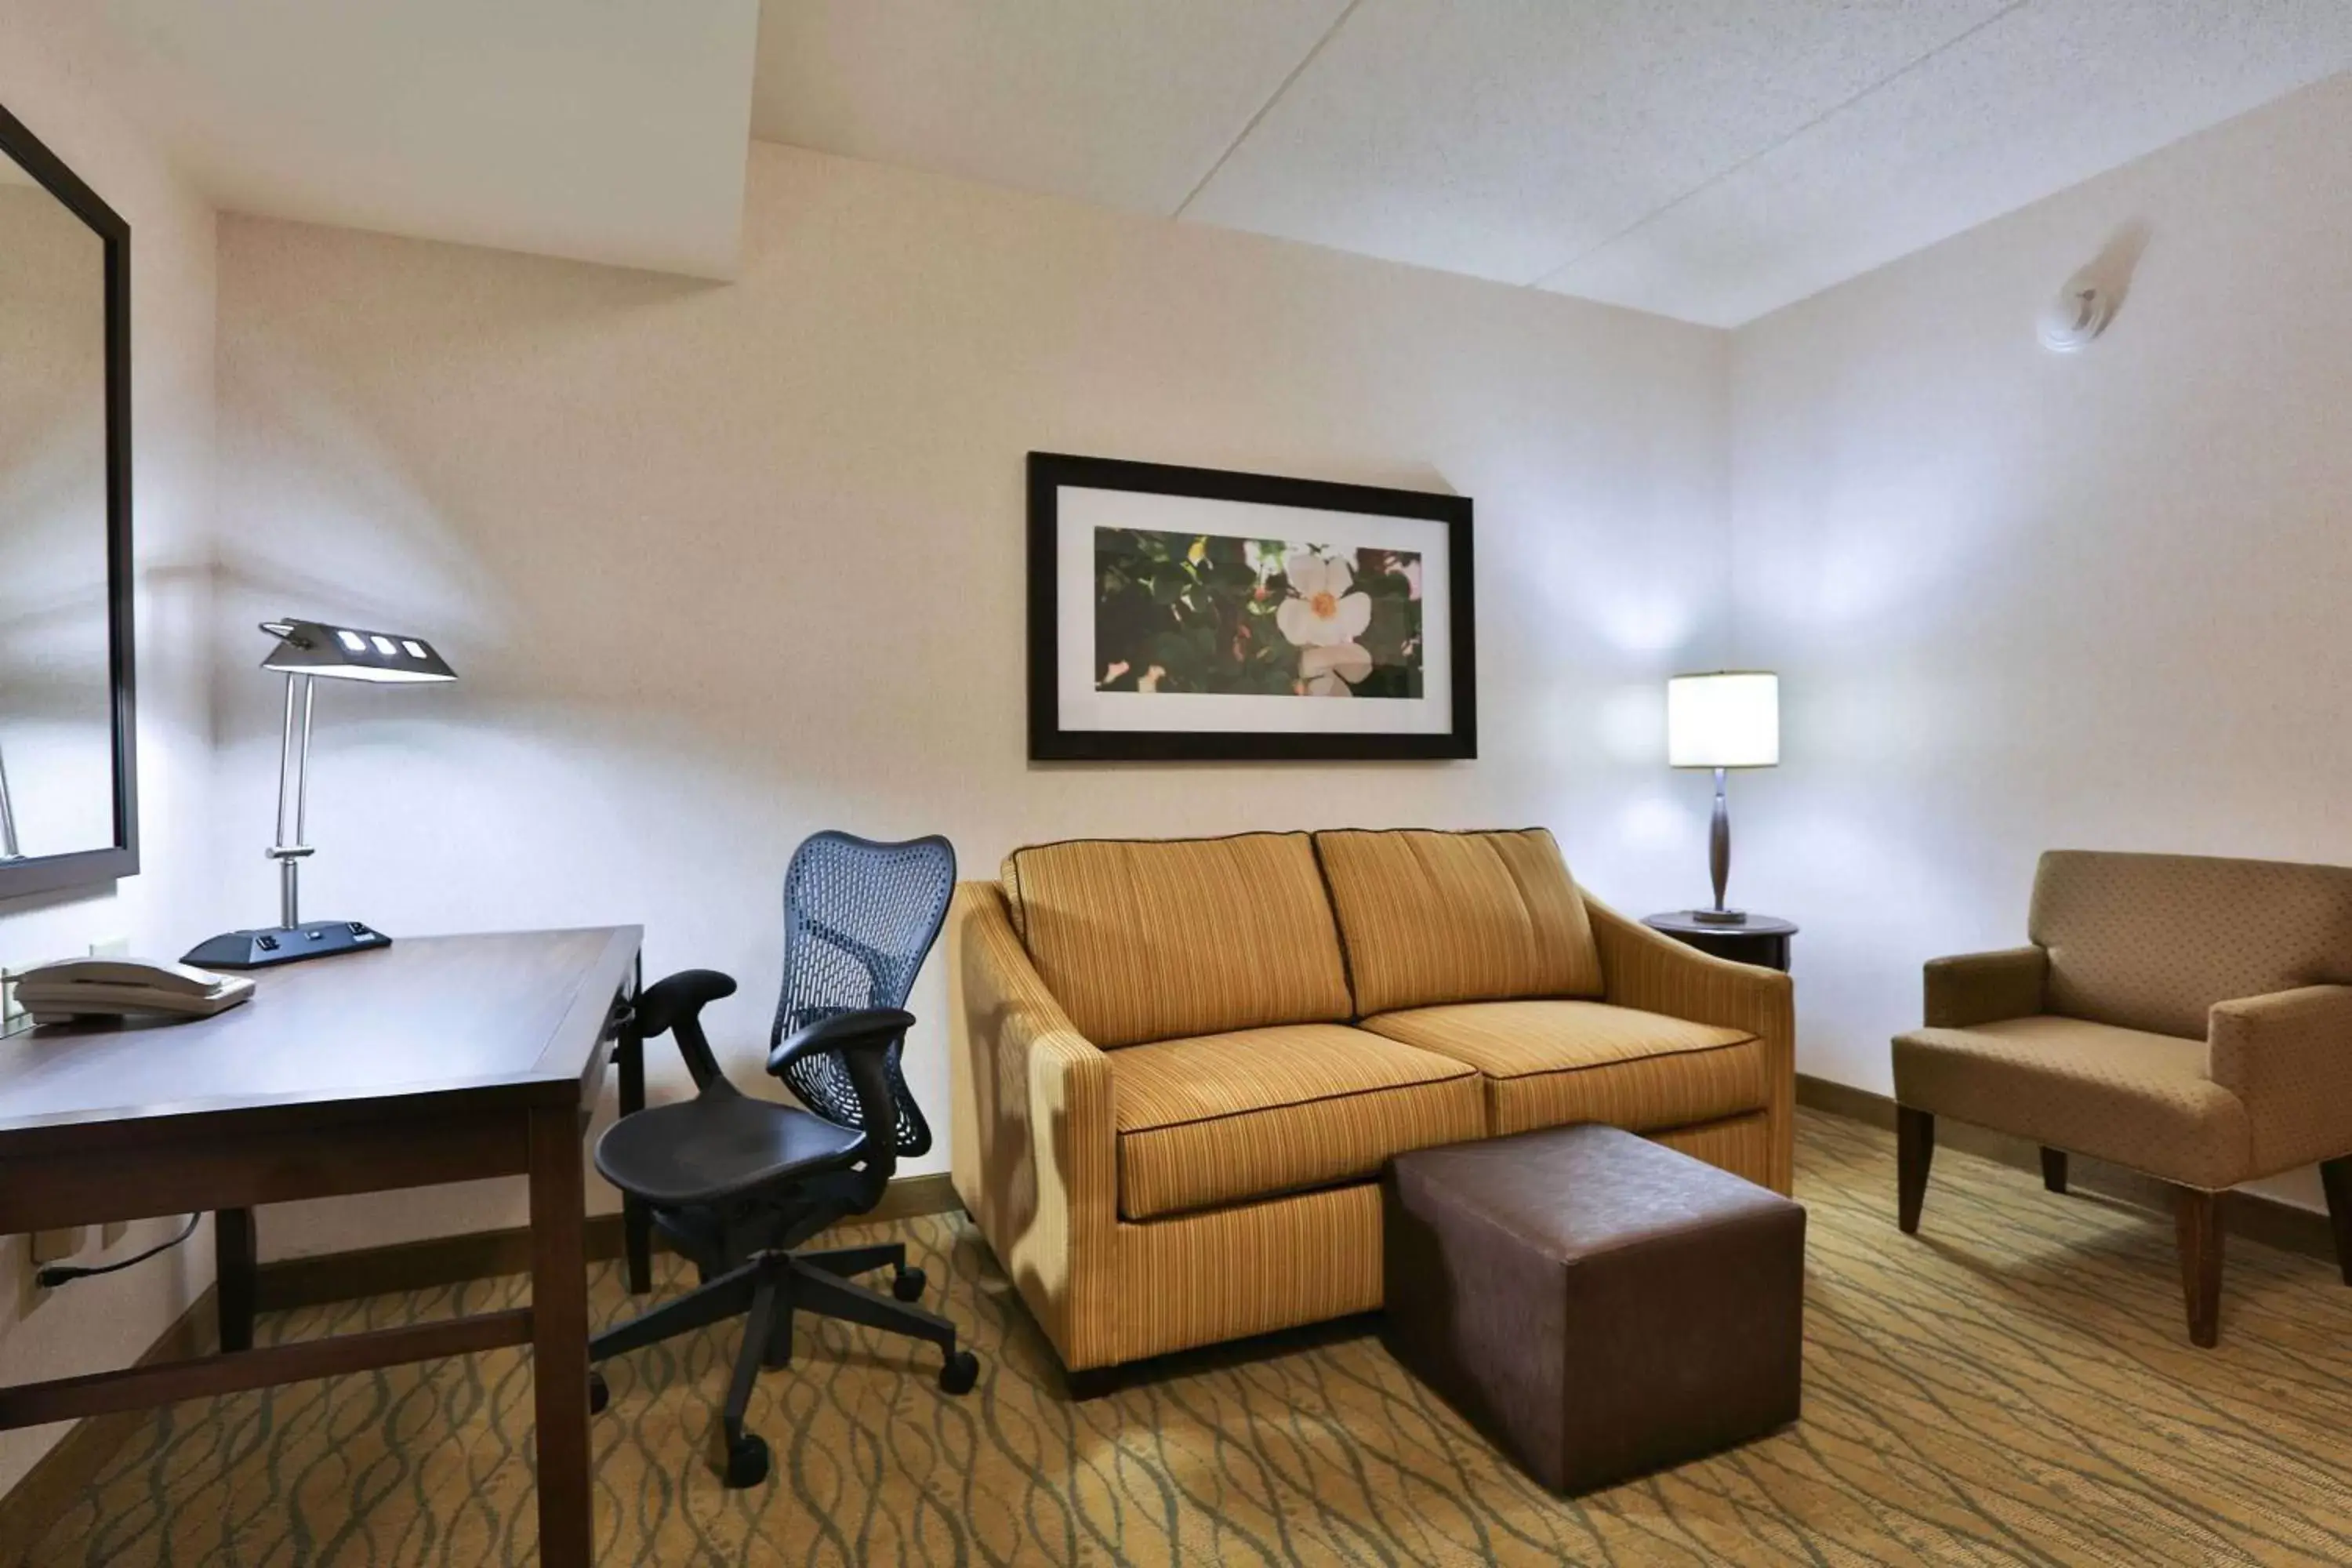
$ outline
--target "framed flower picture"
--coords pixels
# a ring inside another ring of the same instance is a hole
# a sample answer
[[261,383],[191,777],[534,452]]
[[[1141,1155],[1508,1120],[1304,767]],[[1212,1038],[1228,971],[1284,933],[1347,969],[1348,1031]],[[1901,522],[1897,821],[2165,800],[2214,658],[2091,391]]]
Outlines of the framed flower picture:
[[1029,454],[1030,757],[1046,760],[1451,759],[1476,755],[1471,500],[1458,496],[1047,453]]

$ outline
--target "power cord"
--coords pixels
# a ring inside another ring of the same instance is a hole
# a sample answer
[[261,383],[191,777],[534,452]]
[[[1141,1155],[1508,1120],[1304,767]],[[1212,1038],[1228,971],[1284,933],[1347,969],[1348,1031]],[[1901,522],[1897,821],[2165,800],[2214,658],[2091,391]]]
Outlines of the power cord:
[[53,1289],[81,1279],[110,1274],[136,1266],[185,1242],[193,1236],[202,1217],[201,1213],[190,1215],[186,1225],[178,1235],[131,1258],[108,1265],[87,1267],[62,1265],[45,1265],[35,1275],[37,1284],[45,1289]]

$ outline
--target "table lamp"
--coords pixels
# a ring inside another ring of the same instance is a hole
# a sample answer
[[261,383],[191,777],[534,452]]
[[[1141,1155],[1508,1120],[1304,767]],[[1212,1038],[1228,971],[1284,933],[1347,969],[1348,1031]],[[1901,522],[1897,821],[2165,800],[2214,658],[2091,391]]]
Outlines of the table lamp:
[[1704,924],[1739,925],[1747,920],[1745,911],[1727,908],[1724,902],[1731,852],[1725,777],[1728,769],[1776,766],[1779,760],[1778,676],[1771,672],[1726,671],[1673,677],[1668,683],[1667,723],[1670,766],[1713,769],[1715,791],[1710,843],[1710,860],[1714,894],[1713,909],[1692,911],[1692,918]]
[[307,843],[307,779],[316,678],[388,683],[445,682],[457,679],[449,665],[422,638],[293,620],[264,622],[259,628],[278,640],[261,668],[285,673],[286,682],[275,844],[265,852],[279,867],[281,921],[278,927],[230,932],[209,939],[184,955],[183,962],[210,969],[249,969],[391,945],[391,939],[360,921],[302,921],[299,910],[299,863],[314,852]]

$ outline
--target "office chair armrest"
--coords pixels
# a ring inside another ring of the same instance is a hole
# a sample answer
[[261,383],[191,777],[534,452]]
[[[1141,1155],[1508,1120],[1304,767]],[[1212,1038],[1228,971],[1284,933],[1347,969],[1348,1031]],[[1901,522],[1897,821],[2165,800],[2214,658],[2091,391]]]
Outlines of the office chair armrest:
[[636,998],[635,1010],[638,1030],[646,1039],[674,1033],[679,1051],[699,1091],[724,1079],[699,1023],[700,1010],[709,1004],[734,994],[738,987],[733,978],[718,972],[697,969],[677,973],[643,990]]
[[912,1014],[896,1008],[871,1008],[848,1011],[824,1017],[803,1027],[771,1049],[766,1069],[772,1075],[782,1073],[793,1062],[811,1052],[883,1048],[903,1035],[916,1021]]

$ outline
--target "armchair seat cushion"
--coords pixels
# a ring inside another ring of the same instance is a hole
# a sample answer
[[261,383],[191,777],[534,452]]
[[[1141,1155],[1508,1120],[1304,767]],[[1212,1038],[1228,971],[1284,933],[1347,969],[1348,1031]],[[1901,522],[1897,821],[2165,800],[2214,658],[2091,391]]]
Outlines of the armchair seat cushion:
[[1439,1006],[1385,1014],[1364,1020],[1363,1028],[1475,1068],[1481,1076],[1491,1137],[1575,1123],[1599,1122],[1638,1132],[1712,1121],[1766,1109],[1770,1091],[1762,1044],[1748,1032],[1588,1000],[1495,1002]]
[[1894,1038],[1893,1063],[1897,1100],[1902,1105],[2025,1137],[2043,1145],[2114,1162],[2175,1183],[2212,1190],[2231,1185],[2252,1175],[2250,1120],[2241,1100],[2208,1077],[2208,1043],[2057,1016],[2034,1016],[1961,1028],[1923,1028]]
[[1137,1221],[1376,1175],[1388,1157],[1408,1150],[1480,1138],[1484,1131],[1479,1079],[1474,1068],[1344,1025],[1297,1025],[1153,1042],[1111,1052],[1120,1215]]

